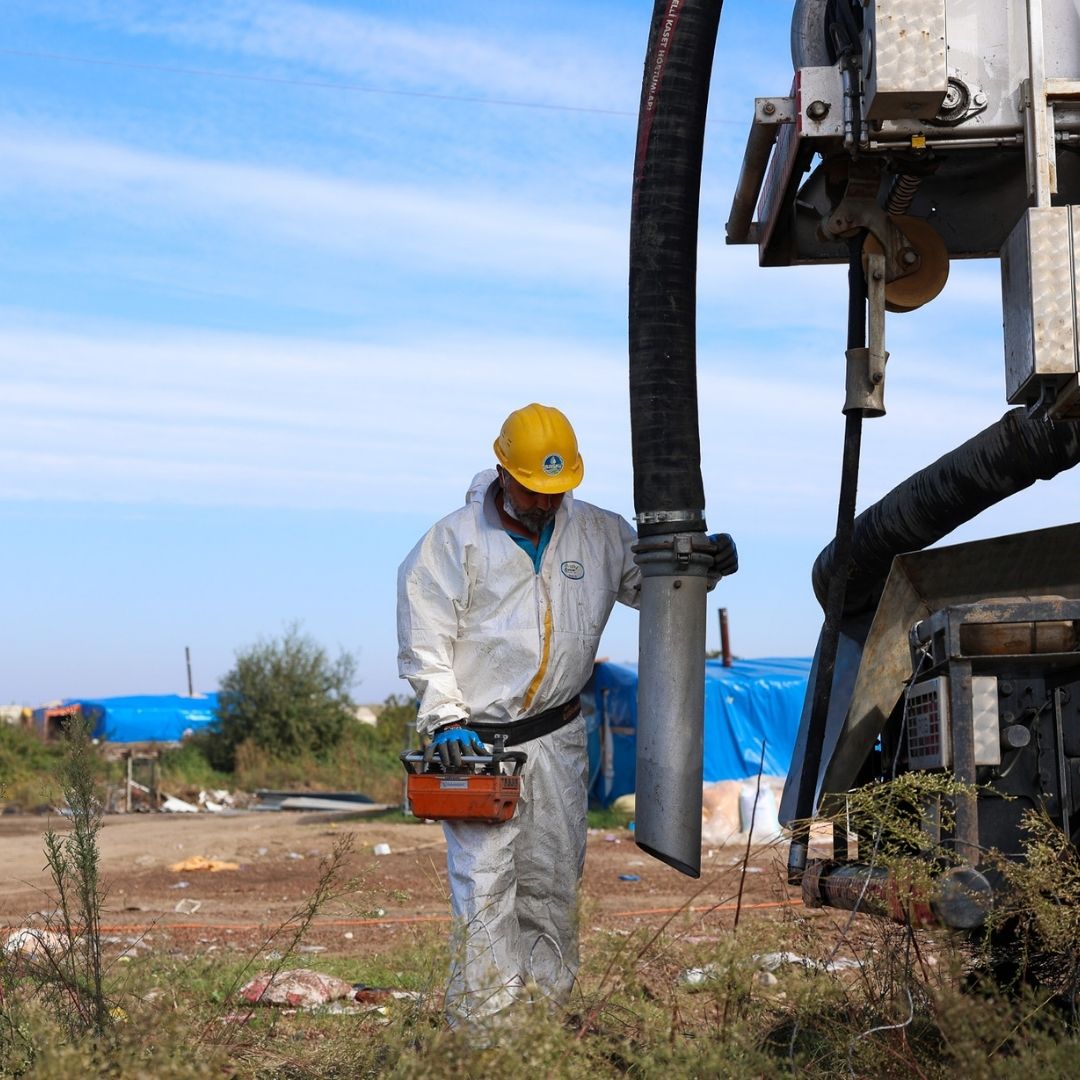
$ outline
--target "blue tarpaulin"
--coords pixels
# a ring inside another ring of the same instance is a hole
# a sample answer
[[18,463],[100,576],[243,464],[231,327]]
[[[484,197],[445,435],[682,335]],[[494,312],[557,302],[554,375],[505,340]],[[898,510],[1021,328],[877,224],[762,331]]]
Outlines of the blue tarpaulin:
[[[764,744],[764,776],[785,776],[789,769],[811,664],[810,658],[766,658],[734,661],[730,668],[718,660],[706,661],[705,704],[705,738],[703,776],[705,782],[751,778],[757,776]],[[637,713],[637,665],[599,662],[582,700],[589,733],[590,773],[590,798],[605,806],[621,795],[634,792]]]
[[217,693],[194,697],[176,695],[147,695],[84,699],[68,699],[64,705],[79,704],[84,715],[94,719],[92,736],[114,742],[178,741],[186,734],[203,730],[216,719]]

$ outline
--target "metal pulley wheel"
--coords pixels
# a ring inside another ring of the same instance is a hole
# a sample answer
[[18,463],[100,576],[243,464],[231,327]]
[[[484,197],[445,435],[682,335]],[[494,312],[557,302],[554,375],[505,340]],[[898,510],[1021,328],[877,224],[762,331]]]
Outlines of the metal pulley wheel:
[[[890,215],[892,221],[903,233],[919,257],[919,265],[910,273],[885,282],[885,310],[897,313],[915,310],[936,297],[944,287],[949,275],[949,257],[944,241],[932,226],[924,219],[903,215]],[[863,245],[864,261],[867,254],[878,254],[882,252],[881,244],[873,234],[868,234]]]

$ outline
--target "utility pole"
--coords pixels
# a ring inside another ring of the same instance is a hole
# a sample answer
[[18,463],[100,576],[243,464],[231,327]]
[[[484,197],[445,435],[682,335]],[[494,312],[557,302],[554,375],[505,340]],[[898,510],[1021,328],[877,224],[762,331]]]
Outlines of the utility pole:
[[188,697],[194,697],[193,686],[191,660],[190,647],[185,646],[185,653],[187,674],[188,692]]

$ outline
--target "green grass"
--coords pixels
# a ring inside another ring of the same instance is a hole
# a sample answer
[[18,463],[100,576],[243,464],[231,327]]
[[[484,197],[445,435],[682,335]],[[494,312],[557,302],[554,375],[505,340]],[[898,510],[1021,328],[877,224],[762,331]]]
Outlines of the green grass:
[[[725,920],[677,915],[664,922],[605,931],[586,911],[582,970],[567,1011],[523,1004],[505,1023],[483,1034],[448,1029],[438,1004],[448,962],[447,926],[417,923],[392,949],[303,955],[296,947],[337,903],[367,901],[363,881],[343,876],[350,840],[342,838],[324,864],[319,886],[274,939],[247,953],[195,944],[185,953],[169,951],[167,934],[152,934],[150,954],[122,963],[106,948],[101,954],[102,985],[66,983],[70,1003],[82,992],[109,1005],[107,1017],[72,1025],[64,1000],[47,992],[55,983],[0,951],[0,1077],[196,1080],[206,1076],[244,1080],[309,1080],[352,1077],[424,1080],[523,1074],[587,1080],[670,1080],[683,1077],[910,1080],[989,1080],[1074,1075],[1077,1054],[1076,989],[1053,982],[1004,989],[984,979],[979,950],[956,936],[792,908],[772,918],[750,916],[735,933]],[[1035,829],[1028,870],[1015,878],[1049,961],[1075,971],[1076,910],[1080,910],[1080,867],[1072,847],[1047,822]],[[420,991],[420,998],[350,1015],[242,1006],[235,991],[256,973],[303,966],[371,985]],[[67,851],[72,896],[97,889],[93,846]],[[85,768],[73,770],[67,761],[68,789],[83,787],[89,841],[97,834]],[[762,971],[762,953],[796,953],[808,961]],[[85,918],[73,907],[68,929],[93,923],[93,895]],[[594,828],[618,828],[610,813],[591,816]],[[837,956],[857,961],[852,968],[829,970],[825,964]],[[692,968],[708,973],[691,986],[685,975]],[[1049,897],[1053,911],[1040,912],[1038,901]]]
[[[924,972],[909,963],[911,937],[895,927],[869,940],[865,926],[853,942],[865,964],[859,970],[831,973],[791,964],[776,970],[776,983],[764,985],[755,955],[788,949],[821,960],[830,954],[832,939],[820,937],[821,920],[797,915],[785,921],[757,920],[707,942],[669,928],[587,936],[579,990],[565,1015],[526,1007],[481,1050],[475,1037],[446,1028],[438,1003],[447,964],[446,927],[420,926],[405,944],[375,956],[293,956],[287,966],[311,967],[357,983],[422,991],[423,1000],[393,1002],[382,1011],[342,1016],[260,1007],[245,1026],[227,1018],[245,1013],[234,997],[236,986],[270,965],[265,958],[227,950],[190,956],[155,953],[108,968],[108,993],[124,1012],[104,1041],[58,1039],[54,1019],[29,1002],[20,1003],[22,1029],[33,1047],[33,1077],[107,1075],[114,1078],[232,1076],[238,1079],[343,1077],[432,1078],[534,1074],[568,1078],[777,1077],[833,1078],[839,1076],[940,1080],[1071,1075],[1080,1044],[1059,1010],[1035,996],[961,993],[964,958],[951,939],[919,932],[918,947],[938,961]],[[708,968],[713,976],[696,990],[685,987],[682,975],[690,967]],[[17,1051],[0,1062],[0,1075],[18,1075]],[[9,978],[5,1000],[9,1010],[22,988]]]
[[588,811],[588,827],[613,831],[626,828],[633,819],[633,814],[618,811],[612,808],[593,808]]
[[[332,1077],[443,1078],[538,1074],[561,1078],[802,1077],[823,1080],[840,1076],[940,1080],[1071,1075],[1080,1045],[1059,1011],[1035,996],[961,993],[962,957],[946,939],[919,932],[920,948],[939,961],[924,975],[895,962],[905,954],[905,933],[896,929],[874,942],[859,934],[863,969],[834,974],[791,964],[776,971],[776,983],[764,986],[754,955],[787,949],[824,960],[830,944],[817,936],[821,922],[798,917],[782,923],[758,921],[710,942],[642,929],[627,935],[591,935],[587,941],[579,989],[566,1015],[528,1006],[495,1034],[493,1046],[479,1050],[475,1036],[447,1029],[438,1008],[447,959],[444,927],[422,927],[408,943],[378,956],[293,956],[288,966],[312,967],[352,982],[422,991],[422,1001],[395,1001],[382,1010],[347,1016],[259,1007],[244,1026],[228,1018],[246,1012],[235,999],[235,987],[269,965],[265,959],[230,951],[190,956],[151,955],[109,968],[109,993],[124,1012],[105,1042],[57,1040],[52,1018],[31,1006],[22,1011],[23,1028],[35,1044],[33,1077],[104,1075],[117,1078],[231,1076],[238,1079]],[[682,973],[689,967],[710,968],[713,977],[695,990],[683,985]]]

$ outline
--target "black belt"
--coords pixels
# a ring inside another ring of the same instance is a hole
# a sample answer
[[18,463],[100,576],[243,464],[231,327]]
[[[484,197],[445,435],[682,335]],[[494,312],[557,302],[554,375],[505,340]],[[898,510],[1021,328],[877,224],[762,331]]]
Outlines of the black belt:
[[510,722],[468,721],[466,727],[477,732],[486,743],[491,743],[496,734],[506,734],[506,746],[513,746],[545,736],[566,726],[580,715],[581,709],[580,693],[564,704],[549,709],[535,715]]

